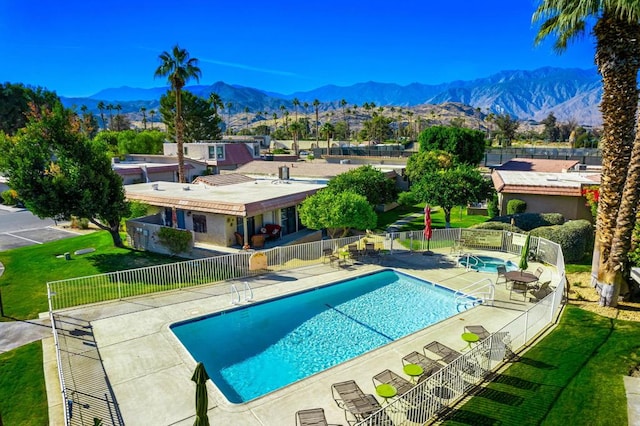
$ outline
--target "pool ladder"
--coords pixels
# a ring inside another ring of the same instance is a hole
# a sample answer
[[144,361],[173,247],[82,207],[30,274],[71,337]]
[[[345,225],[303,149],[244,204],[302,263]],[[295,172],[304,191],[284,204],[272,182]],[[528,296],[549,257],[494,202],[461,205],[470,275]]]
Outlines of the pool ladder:
[[[251,287],[247,281],[244,281],[243,286],[243,290],[244,302],[247,303],[253,301],[253,291]],[[241,295],[238,289],[235,284],[231,284],[231,304],[236,305],[241,304]]]
[[[465,269],[469,270],[473,269],[473,266],[477,266],[481,264],[484,265],[487,263],[481,260],[481,259],[470,253],[464,253],[464,254],[460,256],[458,260],[458,264],[460,264],[460,260],[466,258],[466,262]],[[472,260],[475,262],[472,266],[471,261]]]
[[484,278],[471,284],[470,285],[455,292],[454,297],[454,303],[458,312],[469,309],[479,304],[485,304],[492,305],[495,298],[495,285],[490,278]]

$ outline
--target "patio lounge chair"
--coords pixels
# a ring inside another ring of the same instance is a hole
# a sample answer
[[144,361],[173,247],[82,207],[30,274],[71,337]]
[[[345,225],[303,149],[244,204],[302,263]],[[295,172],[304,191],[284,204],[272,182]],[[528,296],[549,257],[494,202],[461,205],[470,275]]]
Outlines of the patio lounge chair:
[[331,388],[333,397],[339,407],[345,410],[345,419],[349,424],[351,421],[346,413],[350,413],[358,421],[365,419],[368,416],[382,407],[373,395],[368,395],[364,393],[354,380],[347,381],[332,384]]
[[300,410],[296,413],[296,426],[329,426],[325,416],[324,409],[320,408]]
[[333,250],[330,248],[323,250],[323,264],[325,260],[328,260],[330,265],[333,265],[335,261],[336,262],[337,262],[339,266],[340,257],[335,253],[334,254]]
[[509,359],[515,357],[515,353],[511,349],[511,341],[510,336],[508,332],[498,332],[493,334],[490,338],[490,348],[485,355],[492,361],[501,361]]
[[361,256],[361,254],[359,250],[358,249],[356,244],[349,244],[348,247],[349,258],[353,260],[359,260]]
[[475,334],[479,337],[479,341],[481,341],[485,339],[490,336],[490,332],[485,328],[481,325],[470,325],[464,327],[464,331],[467,332]]
[[433,374],[443,368],[443,365],[437,361],[430,358],[416,351],[415,351],[402,358],[403,365],[410,364],[414,364],[418,365],[423,369],[423,373],[420,379],[427,377]]
[[529,290],[529,285],[526,283],[521,282],[513,281],[511,285],[510,294],[510,300],[513,300],[513,293],[522,294],[523,296],[523,300],[526,301],[527,299],[527,293]]
[[452,349],[445,345],[437,341],[434,341],[424,346],[423,351],[429,351],[441,357],[439,360],[448,364],[449,363],[461,356],[461,353]]
[[413,388],[414,386],[410,381],[390,370],[386,369],[373,377],[374,388],[381,384],[389,384],[393,386],[397,391],[397,395],[401,396]]

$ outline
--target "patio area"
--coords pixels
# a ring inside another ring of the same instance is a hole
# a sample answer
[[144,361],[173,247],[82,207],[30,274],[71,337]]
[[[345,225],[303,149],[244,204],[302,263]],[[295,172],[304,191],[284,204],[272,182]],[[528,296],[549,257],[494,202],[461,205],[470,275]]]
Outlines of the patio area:
[[[497,273],[477,272],[459,267],[448,249],[435,249],[430,257],[418,252],[403,251],[381,258],[380,264],[352,263],[341,265],[319,264],[211,285],[205,285],[58,311],[54,314],[56,321],[68,325],[59,336],[61,350],[67,351],[64,364],[66,393],[73,396],[71,424],[88,424],[93,417],[101,418],[107,424],[149,425],[193,425],[195,411],[194,400],[195,386],[191,378],[196,362],[168,328],[172,323],[229,309],[231,300],[230,284],[235,283],[240,290],[246,280],[253,289],[253,302],[265,300],[386,268],[391,268],[459,291],[484,277],[496,281]],[[461,338],[465,325],[482,325],[492,333],[510,323],[533,304],[522,299],[512,300],[510,292],[503,283],[495,287],[495,301],[492,306],[482,305],[463,312],[435,325],[252,401],[242,404],[230,404],[210,380],[206,383],[209,395],[209,418],[212,424],[275,425],[295,424],[295,413],[299,410],[320,407],[324,408],[329,424],[346,424],[343,410],[336,405],[331,393],[331,384],[347,380],[355,380],[365,393],[376,394],[371,377],[386,369],[402,373],[402,357],[414,351],[420,351],[427,342],[437,340],[459,351],[466,344]],[[45,341],[45,371],[52,424],[63,424],[61,392],[56,370],[53,338]],[[474,254],[488,254],[517,262],[519,257],[501,252],[474,251]],[[559,277],[555,268],[546,266],[540,281],[547,281]],[[533,270],[542,264],[531,262],[529,268]],[[102,374],[105,379],[99,383],[94,377]]]

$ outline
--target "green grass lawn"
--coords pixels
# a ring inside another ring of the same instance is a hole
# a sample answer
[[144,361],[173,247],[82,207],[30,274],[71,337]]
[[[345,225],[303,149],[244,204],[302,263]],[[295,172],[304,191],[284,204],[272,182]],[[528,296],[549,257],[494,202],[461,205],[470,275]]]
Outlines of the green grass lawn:
[[640,363],[640,328],[636,323],[611,319],[591,313],[572,305],[568,305],[557,328],[523,355],[520,361],[514,363],[464,405],[450,413],[444,424],[503,425],[622,425],[627,424],[627,405],[622,376]]
[[[425,203],[411,206],[399,206],[394,209],[387,212],[378,214],[378,220],[377,231],[382,232],[390,225],[399,219],[412,214],[416,215],[415,219],[402,228],[401,231],[424,230],[424,218],[423,213]],[[451,214],[451,227],[456,228],[466,228],[478,223],[486,222],[490,218],[486,216],[467,215],[466,211],[466,207],[454,207]],[[442,209],[438,207],[433,207],[431,216],[433,228],[445,228],[445,222],[444,213]]]
[[[0,252],[0,260],[5,266],[5,272],[0,278],[0,288],[5,316],[2,320],[13,319],[26,319],[37,318],[38,313],[48,311],[48,305],[46,291],[46,282],[135,268],[178,261],[183,259],[114,247],[110,235],[106,232],[95,232],[86,235]],[[77,250],[90,247],[95,248],[96,252],[76,256],[72,254]],[[66,252],[72,253],[71,260],[55,257]]]
[[0,413],[1,423],[5,425],[38,426],[49,425],[46,392],[44,378],[42,351],[42,344],[38,341],[5,353],[0,354]]

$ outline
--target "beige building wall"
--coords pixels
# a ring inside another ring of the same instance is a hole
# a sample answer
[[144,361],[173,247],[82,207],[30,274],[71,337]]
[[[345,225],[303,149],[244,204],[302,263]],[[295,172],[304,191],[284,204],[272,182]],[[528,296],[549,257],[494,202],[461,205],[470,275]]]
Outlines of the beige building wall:
[[572,220],[583,219],[593,221],[590,210],[585,204],[585,199],[582,197],[560,196],[554,196],[534,194],[499,193],[499,206],[501,215],[507,215],[507,205],[509,200],[516,199],[521,200],[527,203],[526,213],[559,213],[563,215],[566,220]]

